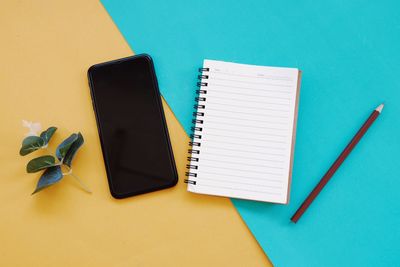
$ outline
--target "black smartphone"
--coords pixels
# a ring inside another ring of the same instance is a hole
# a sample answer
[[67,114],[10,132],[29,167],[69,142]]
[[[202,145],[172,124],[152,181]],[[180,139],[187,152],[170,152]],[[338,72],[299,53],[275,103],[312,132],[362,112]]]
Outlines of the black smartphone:
[[174,186],[177,182],[178,178],[164,114],[153,62],[149,55],[142,54],[134,56],[94,65],[88,69],[88,77],[92,100],[96,118],[109,186],[112,196],[116,198],[122,198],[158,190]]

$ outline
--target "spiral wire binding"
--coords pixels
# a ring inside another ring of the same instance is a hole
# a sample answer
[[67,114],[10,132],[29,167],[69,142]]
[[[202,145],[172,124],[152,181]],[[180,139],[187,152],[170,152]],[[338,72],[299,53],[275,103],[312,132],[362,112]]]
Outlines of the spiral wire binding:
[[204,117],[204,113],[205,105],[206,98],[207,90],[203,89],[209,85],[206,80],[210,77],[206,74],[209,70],[209,68],[199,68],[199,72],[197,86],[200,88],[196,92],[195,102],[192,122],[193,126],[191,128],[192,133],[190,135],[191,140],[189,144],[191,148],[188,150],[189,156],[187,157],[188,163],[185,167],[189,170],[185,174],[188,179],[185,179],[185,183],[196,185],[196,181],[189,178],[192,177],[197,178],[197,173],[193,171],[198,169],[198,166],[193,164],[193,162],[199,162],[199,158],[194,155],[200,154],[200,150],[201,142],[198,140],[202,139],[202,135],[197,132],[202,132],[203,128],[198,126],[204,123],[201,117]]

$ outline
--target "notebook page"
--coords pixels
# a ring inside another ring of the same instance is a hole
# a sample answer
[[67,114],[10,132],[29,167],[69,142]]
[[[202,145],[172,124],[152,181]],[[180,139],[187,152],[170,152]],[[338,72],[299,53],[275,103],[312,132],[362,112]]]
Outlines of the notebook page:
[[206,90],[206,94],[200,95],[198,112],[204,113],[197,118],[194,142],[198,142],[201,146],[192,148],[200,154],[192,154],[193,159],[190,164],[194,169],[189,169],[197,177],[189,177],[197,184],[188,184],[188,190],[192,192],[246,199],[279,203],[287,203],[291,171],[291,152],[295,126],[297,91],[299,75],[298,69],[269,67],[240,64],[209,60],[204,60],[203,68],[207,68],[203,75],[201,90]]

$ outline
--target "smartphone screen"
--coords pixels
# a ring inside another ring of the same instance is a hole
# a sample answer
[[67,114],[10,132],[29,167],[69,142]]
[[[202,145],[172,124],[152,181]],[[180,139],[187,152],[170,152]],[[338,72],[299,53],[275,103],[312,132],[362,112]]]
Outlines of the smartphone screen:
[[173,186],[177,183],[177,174],[165,119],[153,64],[151,58],[147,55],[139,55],[131,57],[95,65],[90,68],[88,72],[89,82],[100,138],[111,194],[116,198],[121,198],[153,191]]

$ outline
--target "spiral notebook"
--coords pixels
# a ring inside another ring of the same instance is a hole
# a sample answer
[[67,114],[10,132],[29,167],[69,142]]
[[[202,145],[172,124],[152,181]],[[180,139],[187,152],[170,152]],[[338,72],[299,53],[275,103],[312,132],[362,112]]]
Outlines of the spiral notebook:
[[259,66],[211,60],[204,60],[203,66],[200,71],[194,116],[187,168],[188,191],[197,193],[285,204],[288,204],[292,169],[301,72],[297,69]]

